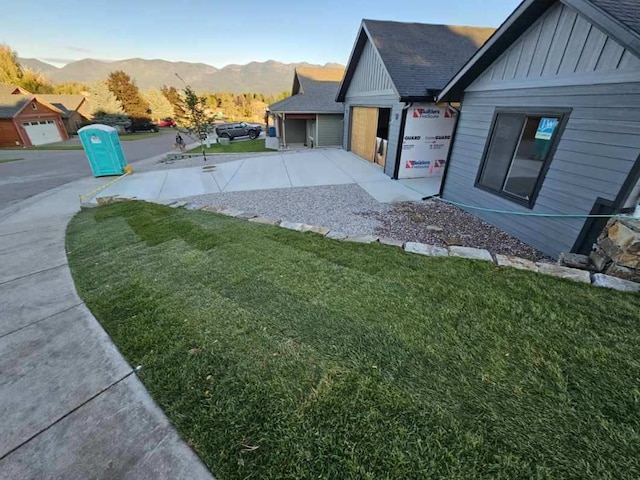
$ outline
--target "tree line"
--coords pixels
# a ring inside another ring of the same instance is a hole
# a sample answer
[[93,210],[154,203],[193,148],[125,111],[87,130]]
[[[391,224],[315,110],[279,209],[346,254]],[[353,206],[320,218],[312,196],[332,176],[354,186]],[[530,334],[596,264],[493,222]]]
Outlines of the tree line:
[[[184,114],[184,92],[171,86],[164,86],[160,89],[153,87],[142,92],[131,77],[123,71],[112,71],[107,79],[89,84],[78,82],[53,83],[39,72],[21,66],[16,52],[6,45],[0,44],[0,83],[17,85],[34,94],[81,94],[87,97],[93,115],[98,118],[108,116],[115,123],[125,122],[128,117],[149,119],[155,121],[165,118],[180,119]],[[289,96],[290,92],[286,91],[276,95],[266,95],[260,92],[235,93],[229,92],[199,92],[205,101],[206,113],[214,118],[230,121],[246,120],[251,121],[262,121],[265,111],[269,105]]]

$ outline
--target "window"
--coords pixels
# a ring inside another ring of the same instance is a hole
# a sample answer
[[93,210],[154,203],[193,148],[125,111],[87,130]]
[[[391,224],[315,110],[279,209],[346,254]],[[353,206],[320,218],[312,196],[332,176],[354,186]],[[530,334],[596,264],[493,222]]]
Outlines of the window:
[[559,138],[568,112],[555,111],[526,113],[503,111],[497,113],[493,125],[491,137],[487,146],[476,184],[480,187],[502,195],[527,206],[532,207]]
[[33,110],[37,110],[37,106],[36,102],[32,102],[31,106]]

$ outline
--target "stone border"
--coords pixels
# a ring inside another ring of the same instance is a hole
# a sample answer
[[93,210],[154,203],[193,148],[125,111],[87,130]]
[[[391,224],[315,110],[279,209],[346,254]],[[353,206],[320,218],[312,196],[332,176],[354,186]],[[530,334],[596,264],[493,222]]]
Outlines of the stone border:
[[[434,257],[455,257],[489,262],[500,267],[508,267],[525,270],[578,282],[625,292],[640,292],[640,284],[600,273],[592,274],[588,271],[564,266],[533,261],[518,257],[497,254],[493,256],[488,250],[469,247],[456,246],[442,247],[415,242],[404,242],[399,240],[369,235],[349,236],[341,232],[331,230],[327,227],[310,225],[259,216],[257,213],[247,212],[214,205],[201,206],[183,201],[154,201],[172,208],[183,208],[187,210],[202,210],[256,223],[275,226],[299,232],[312,232],[334,240],[358,243],[377,243],[402,249],[408,253]],[[114,196],[98,198],[100,204],[139,199],[133,197]],[[83,204],[85,208],[96,204],[87,205]]]

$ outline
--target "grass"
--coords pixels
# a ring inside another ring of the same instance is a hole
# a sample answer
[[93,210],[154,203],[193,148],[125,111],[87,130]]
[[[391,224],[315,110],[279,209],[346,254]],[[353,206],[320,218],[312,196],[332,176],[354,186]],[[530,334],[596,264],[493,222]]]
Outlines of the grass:
[[[254,139],[256,140],[237,141],[233,141],[228,145],[214,144],[209,148],[205,148],[206,153],[235,153],[258,152],[273,152],[274,150],[265,148],[265,139]],[[201,153],[201,146],[188,151],[188,153]]]
[[0,159],[0,164],[2,163],[6,163],[23,160],[23,158],[3,158],[5,159]]
[[79,293],[132,365],[143,365],[138,375],[174,424],[219,479],[297,479],[554,478],[640,479],[640,297],[470,260],[421,257],[387,246],[353,244],[210,214],[130,201],[82,211],[70,223],[67,234],[68,257]]

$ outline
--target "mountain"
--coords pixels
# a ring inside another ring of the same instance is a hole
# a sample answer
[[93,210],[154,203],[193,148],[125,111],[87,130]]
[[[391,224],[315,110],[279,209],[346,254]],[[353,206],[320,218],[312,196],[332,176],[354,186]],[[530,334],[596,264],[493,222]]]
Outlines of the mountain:
[[[201,63],[175,62],[135,58],[110,62],[92,59],[85,59],[73,62],[59,68],[36,59],[19,59],[20,63],[25,66],[41,72],[53,82],[66,82],[73,81],[86,83],[106,79],[111,71],[123,70],[133,78],[141,89],[166,85],[181,88],[183,84],[176,73],[197,91],[216,92],[261,92],[265,94],[276,94],[291,88],[294,68],[301,66],[320,66],[307,63],[293,63],[287,64],[271,60],[264,62],[252,62],[245,65],[230,64],[220,69]],[[342,67],[342,65],[328,62],[324,67]]]

